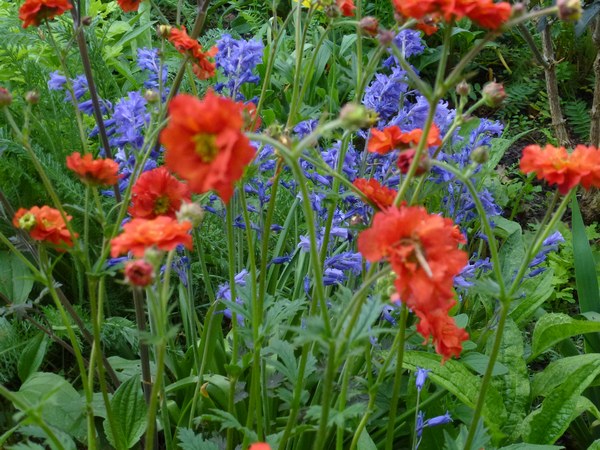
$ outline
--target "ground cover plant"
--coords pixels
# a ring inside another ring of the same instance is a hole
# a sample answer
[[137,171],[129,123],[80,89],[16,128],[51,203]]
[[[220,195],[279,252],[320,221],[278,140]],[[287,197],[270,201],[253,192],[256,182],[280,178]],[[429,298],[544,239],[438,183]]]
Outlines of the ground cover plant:
[[[502,83],[484,80],[483,62],[512,29],[579,20],[581,4],[570,0],[528,8],[490,0],[359,2],[348,0],[178,2],[142,0],[28,0],[0,5],[0,26],[6,38],[0,44],[0,301],[0,446],[10,449],[140,448],[149,449],[510,449],[599,448],[600,302],[596,264],[597,225],[583,222],[576,193],[600,187],[600,149],[583,142],[565,149],[546,132],[534,135],[547,138],[521,145],[533,130],[496,119],[506,96]],[[594,17],[589,5],[577,26],[585,28]],[[507,155],[516,153],[516,163],[507,170]]]

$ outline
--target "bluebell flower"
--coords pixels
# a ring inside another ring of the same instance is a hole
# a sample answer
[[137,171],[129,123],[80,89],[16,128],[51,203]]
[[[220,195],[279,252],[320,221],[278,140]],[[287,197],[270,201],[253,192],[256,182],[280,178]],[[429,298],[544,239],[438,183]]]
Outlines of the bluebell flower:
[[[398,48],[405,59],[406,59],[412,56],[422,54],[425,49],[425,44],[421,37],[421,34],[417,30],[406,29],[399,32],[393,40],[393,44]],[[393,64],[399,64],[399,62],[394,54],[389,50],[392,55],[384,61],[383,66],[390,66]]]
[[332,285],[339,284],[343,283],[347,278],[343,271],[338,269],[330,268],[326,268],[323,273],[323,284],[326,286]]
[[415,384],[418,391],[420,392],[424,386],[426,380],[427,380],[429,371],[431,370],[417,367]]
[[290,255],[285,255],[273,258],[269,263],[269,266],[273,264],[282,264],[289,263],[291,260],[293,256],[293,254],[288,254]]
[[[159,75],[161,63],[158,53],[158,49],[154,48],[139,48],[137,51],[137,65],[141,70],[146,72],[146,77],[143,86],[148,89],[159,89]],[[166,84],[168,75],[168,68],[165,63],[162,68],[162,74],[161,81],[163,88]],[[169,90],[165,90],[165,95]]]
[[395,316],[394,315],[398,310],[397,306],[392,304],[387,304],[383,306],[381,316],[382,314],[382,318],[394,326],[397,324],[397,320]]
[[[232,300],[231,295],[231,291],[229,283],[224,283],[219,286],[217,290],[216,295],[217,300],[223,300],[231,302]],[[247,277],[250,273],[245,269],[244,269],[236,275],[235,274],[234,281],[236,286],[245,287],[247,282]],[[232,319],[232,314],[231,309],[227,308],[223,310],[223,315],[229,319]],[[237,320],[239,325],[244,325],[244,318],[238,314]],[[243,304],[243,301],[237,296],[235,300],[237,304]]]
[[324,267],[332,268],[344,271],[351,271],[355,275],[359,275],[362,270],[362,257],[360,253],[348,252],[343,252],[336,255],[331,256],[325,260]]
[[454,286],[458,288],[467,289],[471,287],[476,277],[478,272],[481,273],[489,272],[492,268],[492,265],[489,258],[481,259],[477,259],[477,255],[473,255],[475,259],[468,262],[468,263],[454,280]]
[[425,422],[425,426],[435,426],[447,424],[452,422],[453,421],[448,411],[443,415],[434,417],[434,418],[429,419]]
[[141,149],[144,141],[143,131],[149,121],[150,117],[146,110],[147,101],[140,93],[133,91],[126,97],[119,100],[115,106],[113,116],[115,132],[110,142],[117,147],[122,147],[128,144],[132,146],[135,150]]
[[381,119],[386,121],[398,113],[400,109],[400,100],[402,96],[408,89],[406,73],[400,67],[394,67],[391,74],[385,75],[379,73],[375,74],[375,78],[366,89],[364,94],[363,103],[366,107],[376,111]]
[[55,71],[50,73],[50,78],[48,82],[48,89],[51,90],[62,90],[66,89],[66,84],[67,78],[58,71]]
[[471,132],[469,136],[469,146],[471,151],[480,146],[490,146],[492,137],[498,137],[502,134],[504,127],[498,120],[494,122],[486,119],[480,119],[479,125],[473,130]]
[[425,427],[430,427],[434,426],[443,425],[452,422],[452,419],[448,411],[445,415],[437,416],[431,419],[425,420],[425,415],[423,411],[419,411],[417,415],[416,424],[416,435],[418,440],[414,448],[418,448],[421,441],[422,435]]
[[261,79],[254,72],[256,66],[262,62],[264,46],[261,41],[253,40],[234,39],[228,34],[224,34],[216,44],[219,51],[215,58],[216,65],[229,80],[225,83],[219,83],[215,88],[216,92],[221,92],[225,86],[229,91],[229,96],[236,100],[244,100],[243,95],[239,91],[242,84],[247,83],[258,83]]
[[319,121],[315,119],[310,119],[303,121],[299,122],[293,129],[294,133],[297,135],[298,139],[302,139],[311,133],[317,128]]
[[531,271],[528,275],[528,277],[533,277],[545,271],[545,267],[539,267],[546,259],[548,253],[557,251],[559,244],[565,241],[562,235],[558,230],[549,236],[544,240],[542,244],[542,249],[538,253],[533,259],[529,265]]

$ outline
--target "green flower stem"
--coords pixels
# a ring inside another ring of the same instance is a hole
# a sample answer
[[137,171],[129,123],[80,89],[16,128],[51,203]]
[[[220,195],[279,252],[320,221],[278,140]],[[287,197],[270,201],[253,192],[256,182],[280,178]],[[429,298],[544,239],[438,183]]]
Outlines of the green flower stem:
[[403,301],[401,304],[399,332],[398,333],[402,336],[400,344],[397,349],[396,366],[394,381],[387,428],[385,450],[391,450],[394,442],[395,419],[399,400],[403,369],[404,345],[404,339],[408,314],[408,309],[405,303]]
[[444,25],[443,34],[443,39],[442,52],[438,66],[436,75],[434,96],[436,102],[445,95],[446,92],[444,88],[443,82],[451,46],[451,39],[454,22],[452,19],[450,22]]
[[385,377],[388,368],[394,358],[400,347],[404,348],[405,338],[405,330],[399,330],[395,337],[391,347],[374,383],[369,389],[369,401],[365,411],[355,431],[349,450],[354,450],[357,446],[359,438],[366,426],[370,417],[373,412],[378,390]]
[[418,439],[417,436],[418,415],[420,404],[420,398],[421,390],[417,388],[417,396],[415,404],[414,413],[414,420],[412,436],[412,450],[417,450]]
[[57,450],[65,450],[65,448],[52,429],[45,422],[36,408],[32,408],[30,404],[21,400],[21,398],[15,395],[1,384],[0,385],[0,394],[7,399],[17,407],[26,413],[29,419],[43,430],[46,435],[52,442]]
[[503,28],[507,29],[515,26],[538,17],[542,17],[555,14],[559,11],[557,6],[552,6],[550,7],[531,11],[521,16],[513,18],[505,24]]
[[331,402],[334,378],[337,366],[336,355],[336,340],[329,336],[328,358],[322,392],[321,402],[321,415],[317,434],[313,448],[316,450],[320,450],[326,448],[329,413],[331,406]]
[[[354,362],[354,357],[350,357],[346,362],[342,371],[342,378],[341,389],[340,394],[338,398],[339,402],[338,409],[340,417],[343,417],[343,413],[346,407],[348,390],[349,386],[349,382],[351,371],[352,366]],[[344,432],[344,421],[338,423],[336,433],[336,450],[343,450]]]
[[194,227],[193,230],[194,240],[196,244],[195,247],[197,255],[197,258],[200,264],[204,286],[207,295],[209,299],[210,304],[215,303],[215,294],[206,262],[206,258],[200,236],[198,227]]
[[336,119],[319,126],[311,133],[302,139],[295,147],[293,157],[294,155],[295,159],[299,158],[303,150],[311,147],[317,143],[319,138],[329,132],[333,130],[338,128],[343,127],[343,121],[340,119]]
[[[435,100],[436,104],[438,99],[434,97],[434,91],[432,91],[431,87],[418,76],[412,66],[407,62],[399,48],[395,44],[391,44],[389,48],[394,56],[397,58],[402,68],[406,73],[410,81],[423,96],[431,103]],[[446,49],[446,45],[442,48]]]
[[355,100],[360,100],[356,97],[359,93],[359,89],[362,83],[361,79],[362,71],[361,69],[363,64],[363,54],[362,37],[363,33],[360,27],[360,22],[362,18],[362,2],[358,1],[354,13],[356,21],[355,27],[357,39],[356,40],[356,64],[355,68],[356,78],[356,91]]
[[499,34],[498,32],[488,32],[480,41],[468,51],[466,55],[462,57],[458,63],[446,78],[442,85],[444,93],[461,80],[463,76],[462,73],[465,68],[483,49],[489,42],[494,40]]
[[145,341],[144,335],[146,331],[146,318],[142,293],[143,292],[141,288],[133,285],[132,289],[137,326],[139,333],[139,345],[144,398],[148,407],[150,404],[152,385],[152,380],[150,366],[150,358],[148,345]]

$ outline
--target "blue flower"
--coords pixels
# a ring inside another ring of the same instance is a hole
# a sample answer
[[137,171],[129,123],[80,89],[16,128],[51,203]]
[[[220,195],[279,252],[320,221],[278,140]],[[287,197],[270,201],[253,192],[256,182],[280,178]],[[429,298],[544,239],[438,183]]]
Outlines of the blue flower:
[[546,259],[548,253],[557,251],[559,244],[565,241],[562,235],[559,231],[556,231],[543,241],[542,248],[529,264],[529,268],[532,269],[528,276],[529,277],[533,277],[545,271],[545,267],[539,267]]
[[400,100],[402,96],[408,89],[406,73],[400,67],[393,67],[391,75],[375,74],[375,78],[369,85],[365,91],[363,102],[365,106],[377,112],[380,118],[387,121],[400,111]]
[[420,392],[422,389],[424,385],[430,371],[430,370],[417,367],[415,384],[418,391]]
[[219,51],[215,58],[216,65],[229,80],[214,87],[218,93],[226,86],[229,91],[229,96],[236,100],[244,100],[243,95],[238,91],[243,83],[253,83],[257,84],[261,79],[253,73],[256,66],[262,62],[264,46],[261,41],[253,40],[234,39],[228,34],[224,34],[216,44]]
[[[425,49],[425,44],[421,37],[420,32],[413,30],[407,29],[399,32],[393,40],[394,45],[398,48],[405,59],[406,59],[412,56],[422,54]],[[384,61],[383,66],[389,66],[399,63],[395,55],[392,55]]]
[[313,132],[316,128],[319,122],[315,119],[309,119],[311,120],[300,121],[293,129],[294,133],[296,133],[298,138],[301,139]]
[[[158,49],[154,48],[139,48],[137,51],[137,65],[141,70],[146,72],[146,78],[144,82],[144,87],[148,89],[159,89],[159,83],[160,59],[158,55]],[[168,75],[168,67],[163,64],[162,71],[162,77],[161,81],[163,88],[166,84]],[[166,94],[169,91],[165,91]]]

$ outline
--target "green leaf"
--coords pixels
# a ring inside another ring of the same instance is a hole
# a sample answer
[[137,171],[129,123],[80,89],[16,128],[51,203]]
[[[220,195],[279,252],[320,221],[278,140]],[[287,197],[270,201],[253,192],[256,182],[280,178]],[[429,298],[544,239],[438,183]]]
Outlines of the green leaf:
[[114,420],[117,430],[113,430],[109,421],[104,420],[104,428],[108,439],[113,446],[117,448],[132,448],[139,440],[146,428],[147,422],[147,408],[143,396],[140,380],[140,375],[138,374],[129,379],[119,386],[110,403]]
[[569,375],[562,384],[557,387],[545,398],[540,407],[525,418],[522,428],[522,435],[525,442],[539,444],[552,444],[561,437],[575,416],[580,395],[600,373],[600,358],[580,366]]
[[587,450],[600,450],[600,439],[596,440],[589,446]]
[[27,266],[14,254],[5,252],[0,252],[0,294],[3,294],[12,304],[23,304],[28,298],[33,286],[33,280],[31,272]]
[[564,446],[546,445],[541,445],[525,443],[519,443],[503,447],[497,450],[549,450],[564,449]]
[[29,340],[29,341],[19,358],[17,369],[20,380],[24,382],[26,380],[35,372],[39,369],[45,356],[48,342],[47,335],[41,332]]
[[532,390],[531,394],[533,398],[547,395],[571,376],[572,371],[579,369],[581,366],[596,362],[600,362],[600,354],[583,354],[580,355],[562,358],[552,362],[541,372],[535,375],[532,382]]
[[521,286],[521,290],[526,296],[519,301],[515,301],[512,309],[509,314],[510,318],[519,326],[525,326],[536,311],[544,302],[550,298],[554,290],[553,283],[553,270],[547,270],[543,275],[525,279]]
[[502,246],[499,253],[502,276],[506,283],[509,283],[517,273],[520,266],[525,257],[525,250],[521,230],[514,232],[510,235]]
[[62,377],[53,373],[38,372],[28,378],[14,395],[33,409],[37,410],[45,422],[74,437],[83,442],[86,436],[85,415],[85,403],[79,393]]
[[363,429],[357,443],[357,450],[377,450],[376,444],[374,442],[370,436],[366,429]]
[[[576,197],[574,196],[572,202],[572,237],[574,261],[576,283],[579,305],[581,313],[590,312],[600,312],[600,296],[594,258],[585,229],[585,228]],[[586,341],[594,352],[600,352],[600,338],[597,334],[586,336]]]
[[572,336],[596,332],[600,332],[600,322],[581,320],[576,320],[565,314],[559,313],[550,313],[542,316],[536,324],[532,338],[532,353],[528,360],[530,361],[554,345]]
[[[489,362],[489,356],[483,354],[478,352],[471,352],[466,354],[461,357],[461,362],[467,366],[481,375],[485,374],[486,369]],[[504,375],[508,373],[507,367],[501,363],[497,361],[494,366],[492,373],[492,376]]]
[[213,442],[204,440],[202,436],[194,433],[191,429],[185,428],[178,428],[177,435],[179,442],[179,448],[182,450],[219,450],[219,446]]
[[[478,397],[481,381],[480,377],[472,374],[461,362],[454,360],[448,360],[442,365],[440,356],[435,354],[413,351],[406,351],[404,358],[403,366],[414,372],[418,367],[431,370],[429,377],[431,381],[447,390],[469,407],[474,408]],[[497,436],[501,435],[500,428],[506,418],[506,411],[501,397],[497,390],[494,386],[489,386],[486,395],[483,410],[483,417],[492,434]]]

